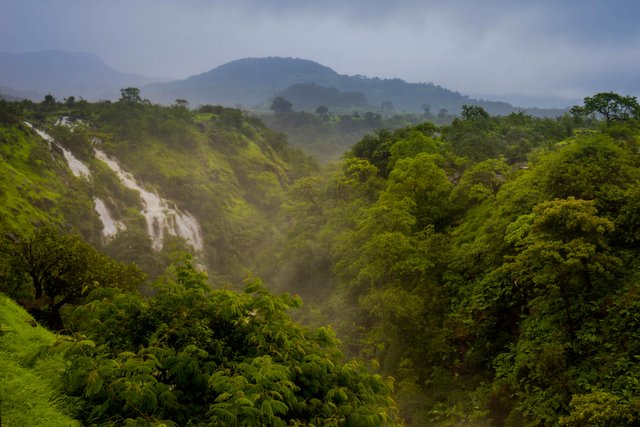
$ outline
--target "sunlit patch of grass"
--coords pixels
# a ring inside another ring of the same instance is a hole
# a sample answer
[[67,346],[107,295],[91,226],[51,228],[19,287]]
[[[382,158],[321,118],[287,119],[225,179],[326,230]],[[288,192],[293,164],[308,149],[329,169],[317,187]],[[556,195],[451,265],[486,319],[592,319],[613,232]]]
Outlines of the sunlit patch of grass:
[[1,426],[74,426],[80,424],[68,415],[69,403],[59,391],[61,373],[64,367],[61,353],[42,352],[42,350],[55,342],[57,338],[54,334],[39,326],[28,313],[5,295],[0,294],[0,384]]

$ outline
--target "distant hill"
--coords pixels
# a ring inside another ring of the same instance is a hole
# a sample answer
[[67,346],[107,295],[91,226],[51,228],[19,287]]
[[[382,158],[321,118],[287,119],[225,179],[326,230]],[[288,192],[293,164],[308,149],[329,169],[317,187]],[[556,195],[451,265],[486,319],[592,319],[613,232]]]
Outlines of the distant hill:
[[91,100],[117,97],[119,89],[129,86],[140,86],[160,80],[136,74],[123,73],[110,67],[95,55],[88,53],[73,53],[51,50],[27,53],[18,53],[0,52],[0,86],[6,88],[3,93],[13,95],[23,93],[29,98],[34,98],[41,93],[50,93],[57,97],[80,96]]
[[[227,63],[204,73],[181,80],[165,83],[156,83],[145,86],[142,91],[143,95],[155,102],[170,103],[179,98],[187,99],[192,105],[207,104],[220,104],[229,106],[266,107],[274,96],[290,93],[297,98],[293,109],[313,110],[327,99],[345,101],[344,93],[363,95],[369,105],[375,108],[391,103],[396,112],[421,112],[426,104],[434,115],[442,108],[449,112],[456,115],[464,104],[481,106],[491,114],[507,114],[519,109],[506,102],[477,100],[431,83],[409,83],[399,79],[385,79],[342,75],[327,67],[312,61],[294,58],[269,57],[241,59]],[[563,110],[537,110],[537,115],[561,115]]]
[[[6,99],[28,98],[39,101],[48,92],[59,98],[73,96],[93,100],[118,98],[120,88],[131,86],[142,88],[142,96],[154,102],[170,104],[177,99],[187,99],[192,106],[212,104],[267,110],[274,96],[290,96],[296,110],[314,111],[319,105],[325,105],[334,111],[353,109],[368,111],[421,113],[427,105],[434,116],[444,108],[450,114],[458,114],[464,104],[482,106],[489,114],[500,115],[519,110],[510,103],[494,100],[475,99],[431,83],[409,83],[399,79],[385,79],[342,75],[328,67],[306,59],[276,57],[239,59],[219,66],[211,70],[182,80],[170,81],[121,72],[112,68],[92,53],[74,53],[50,50],[41,52],[23,53],[0,52],[0,94]],[[559,109],[526,111],[539,116],[555,116],[564,113]]]
[[340,79],[340,75],[329,68],[308,60],[285,58],[272,57],[268,58],[250,58],[237,60],[224,64],[204,73],[181,80],[165,83],[157,83],[149,85],[143,88],[143,95],[155,102],[171,103],[178,98],[187,99],[192,105],[205,104],[219,104],[229,106],[235,106],[239,104],[248,107],[267,103],[276,93],[296,84],[305,83],[314,83],[321,86],[331,87]]

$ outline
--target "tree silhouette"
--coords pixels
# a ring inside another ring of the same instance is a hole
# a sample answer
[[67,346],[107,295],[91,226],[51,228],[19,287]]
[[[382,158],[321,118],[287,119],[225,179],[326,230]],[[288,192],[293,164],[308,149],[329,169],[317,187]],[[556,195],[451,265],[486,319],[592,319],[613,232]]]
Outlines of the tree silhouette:
[[273,101],[271,106],[270,109],[276,113],[282,113],[291,112],[292,110],[292,103],[284,98],[282,97],[276,97]]

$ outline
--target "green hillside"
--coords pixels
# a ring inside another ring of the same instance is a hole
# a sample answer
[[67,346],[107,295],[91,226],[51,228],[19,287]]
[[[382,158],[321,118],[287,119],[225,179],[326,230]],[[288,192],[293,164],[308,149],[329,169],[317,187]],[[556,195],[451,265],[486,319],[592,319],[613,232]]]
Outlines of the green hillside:
[[11,427],[28,426],[77,426],[81,424],[73,419],[71,400],[61,394],[61,375],[64,369],[62,354],[45,350],[57,342],[58,337],[37,324],[26,311],[5,295],[0,294],[0,401],[2,405],[1,417],[3,426]]
[[[130,87],[117,103],[56,102],[51,97],[40,103],[0,103],[2,138],[0,287],[39,320],[65,337],[47,351],[39,351],[41,344],[52,343],[51,335],[26,338],[39,330],[24,312],[9,304],[0,339],[6,362],[25,369],[24,378],[41,377],[46,387],[38,396],[85,424],[177,425],[500,426],[634,426],[640,421],[640,323],[640,217],[640,107],[634,97],[597,93],[559,119],[536,118],[521,112],[495,117],[477,105],[466,105],[450,124],[425,123],[367,134],[340,161],[322,170],[258,120],[235,109],[207,105],[191,112],[181,100],[171,107],[151,105]],[[24,387],[9,377],[3,394]],[[109,222],[96,200],[102,201],[112,216]],[[195,220],[202,233],[185,228]],[[32,340],[24,352],[18,343]],[[22,329],[10,335],[16,321]]]
[[[136,102],[90,104],[83,102],[62,104],[3,104],[6,111],[20,105],[19,111],[9,114],[0,130],[1,145],[0,170],[0,215],[2,226],[18,235],[38,226],[49,224],[81,233],[85,239],[117,258],[137,262],[153,275],[162,271],[171,252],[177,249],[191,250],[185,242],[168,236],[161,252],[147,254],[150,243],[146,224],[141,212],[144,208],[138,193],[124,187],[116,175],[95,153],[96,148],[116,160],[121,168],[130,174],[150,192],[155,192],[177,208],[194,216],[200,225],[204,247],[197,256],[221,278],[240,278],[260,262],[260,249],[277,237],[276,225],[271,219],[284,199],[288,186],[294,179],[315,170],[314,162],[298,151],[289,148],[282,136],[264,127],[260,121],[246,117],[238,110],[213,107],[191,112],[182,107],[163,107]],[[102,200],[115,219],[126,227],[113,237],[105,238],[101,231],[103,226],[94,207],[95,197]],[[88,168],[91,177],[75,176],[68,166],[62,151],[63,146]],[[57,141],[50,146],[38,133],[46,132]],[[60,118],[69,116],[71,125],[54,125]]]
[[[297,297],[271,295],[258,279],[246,280],[243,293],[233,292],[252,271],[272,271],[283,225],[279,218],[291,182],[317,170],[314,160],[288,147],[283,137],[238,110],[207,106],[191,112],[183,106],[163,107],[148,104],[130,87],[118,103],[55,102],[51,97],[40,103],[1,103],[3,188],[0,287],[36,316],[37,322],[12,303],[1,318],[3,336],[16,338],[0,342],[3,360],[3,420],[10,425],[124,425],[257,425],[398,424],[398,419],[391,395],[391,380],[370,373],[361,362],[344,360],[331,329],[308,330],[294,323],[287,313],[301,304]],[[147,225],[150,211],[167,213],[166,223],[176,227],[184,219],[198,221],[203,243],[170,235],[171,226],[164,228],[160,220]],[[39,327],[39,322],[61,333],[59,340]],[[13,327],[17,321],[44,335],[35,339],[32,331]],[[109,222],[97,207],[99,198],[110,211]],[[136,264],[152,277],[148,282]],[[113,234],[104,233],[113,224]],[[14,392],[21,402],[8,396]],[[34,410],[20,410],[25,404]]]

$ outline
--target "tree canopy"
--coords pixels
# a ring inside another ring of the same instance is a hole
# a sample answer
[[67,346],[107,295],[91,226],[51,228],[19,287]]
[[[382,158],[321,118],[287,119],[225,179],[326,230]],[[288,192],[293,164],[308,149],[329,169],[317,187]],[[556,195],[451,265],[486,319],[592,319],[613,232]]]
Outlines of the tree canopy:
[[308,330],[293,323],[286,311],[301,304],[299,299],[284,295],[277,297],[270,294],[259,280],[248,281],[243,293],[210,289],[205,277],[186,260],[177,264],[172,275],[157,284],[155,297],[145,300],[134,294],[126,294],[106,289],[97,289],[90,294],[87,304],[76,309],[72,317],[73,329],[85,336],[67,345],[65,380],[66,392],[82,401],[80,416],[84,423],[164,423],[168,425],[198,424],[251,426],[328,425],[395,425],[399,422],[391,400],[392,382],[367,372],[361,362],[344,362],[335,336],[329,328]]
[[292,110],[293,104],[285,98],[281,97],[277,96],[279,97],[275,97],[272,103],[270,108],[273,112],[278,113],[284,113],[291,112]]
[[124,103],[131,104],[139,104],[144,101],[140,95],[140,89],[133,87],[128,87],[120,90],[121,94],[119,101]]
[[640,107],[635,96],[625,96],[612,92],[603,92],[589,97],[585,97],[583,106],[574,106],[571,111],[577,115],[587,115],[597,113],[604,117],[607,124],[617,121],[625,121],[631,119],[640,119]]
[[61,330],[64,326],[59,312],[64,305],[80,303],[90,291],[99,287],[113,287],[123,291],[135,289],[145,279],[145,275],[136,265],[119,263],[100,253],[91,245],[87,243],[77,234],[61,234],[51,227],[44,227],[37,230],[31,235],[15,243],[5,242],[3,246],[9,265],[9,273],[13,278],[13,285],[4,289],[9,295],[21,295],[36,318],[54,330]]

